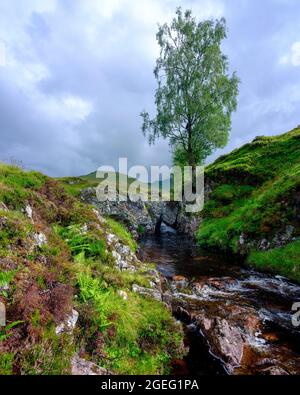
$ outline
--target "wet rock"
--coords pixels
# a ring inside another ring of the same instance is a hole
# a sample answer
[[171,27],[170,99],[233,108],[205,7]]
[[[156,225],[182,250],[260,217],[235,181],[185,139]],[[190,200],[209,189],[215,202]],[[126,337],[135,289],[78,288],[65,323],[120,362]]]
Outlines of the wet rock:
[[181,321],[186,324],[190,324],[191,320],[191,316],[189,312],[181,307],[182,306],[178,306],[176,310],[174,312],[174,316]]
[[279,340],[279,336],[275,333],[264,333],[263,332],[262,337],[269,342],[273,343],[278,341]]
[[206,331],[210,330],[212,326],[213,321],[211,319],[204,317],[203,320],[203,326]]
[[112,373],[106,369],[101,367],[100,367],[94,363],[81,358],[77,355],[76,355],[72,358],[71,365],[71,374],[74,375],[97,375],[101,376],[102,375],[111,375]]
[[243,356],[244,338],[239,328],[234,326],[230,325],[228,321],[224,319],[217,319],[216,324],[217,334],[215,342],[221,353],[228,361],[232,368],[240,365]]
[[243,356],[243,352],[245,340],[240,328],[231,324],[225,319],[221,318],[217,318],[213,320],[208,318],[203,315],[197,316],[197,322],[203,332],[207,338],[215,355],[217,355],[223,360],[226,365],[227,370],[232,374],[235,368],[240,366]]
[[175,276],[171,279],[173,280],[173,284],[176,288],[177,289],[183,289],[187,287],[188,283],[188,281],[186,277],[182,276]]
[[[284,291],[284,295],[289,295],[289,289],[295,295],[294,285],[285,283],[283,279],[271,279],[267,277],[262,280],[262,276],[251,275],[247,278],[238,280],[230,277],[210,278],[205,276],[194,282],[188,283],[186,288],[178,292],[177,288],[172,286],[175,281],[168,280],[169,286],[164,285],[163,299],[182,322],[192,322],[204,336],[208,344],[211,353],[219,359],[230,374],[297,374],[300,369],[300,358],[286,345],[280,344],[280,338],[276,333],[266,330],[266,314],[261,314],[261,309],[257,309],[249,304],[251,299],[247,299],[248,295],[252,295],[253,290],[268,288],[271,292],[275,283],[274,291]],[[278,320],[281,314],[269,317],[269,321]],[[243,290],[249,291],[243,294]]]
[[278,366],[273,366],[266,368],[261,371],[262,374],[267,375],[277,375],[275,376],[289,375],[289,373],[285,371],[285,370]]

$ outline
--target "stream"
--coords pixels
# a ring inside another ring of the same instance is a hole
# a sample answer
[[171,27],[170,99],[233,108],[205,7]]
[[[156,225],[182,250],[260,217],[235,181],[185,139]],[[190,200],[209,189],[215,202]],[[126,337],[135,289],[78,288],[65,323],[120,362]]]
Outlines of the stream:
[[282,277],[257,272],[246,267],[231,257],[206,252],[198,248],[186,237],[166,232],[156,236],[146,236],[140,243],[140,252],[142,260],[155,263],[158,270],[165,279],[169,291],[173,296],[173,314],[184,323],[186,338],[185,342],[189,347],[189,353],[183,361],[173,361],[173,374],[219,375],[228,374],[300,374],[300,327],[292,326],[292,304],[300,300],[300,287]]

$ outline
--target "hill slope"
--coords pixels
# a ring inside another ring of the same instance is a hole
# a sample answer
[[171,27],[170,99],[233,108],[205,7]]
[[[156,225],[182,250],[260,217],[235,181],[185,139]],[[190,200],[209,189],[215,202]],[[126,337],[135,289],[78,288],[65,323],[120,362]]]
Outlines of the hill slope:
[[[67,191],[74,196],[78,197],[83,189],[97,187],[101,181],[105,180],[97,177],[97,171],[85,175],[76,177],[65,177],[56,179],[62,183]],[[139,182],[139,187],[140,187],[138,192],[148,198],[152,188],[153,191],[161,191],[162,195],[168,194],[170,189],[168,180],[161,181],[157,181],[152,183]],[[130,185],[131,186],[130,193],[135,194],[136,192],[131,185],[138,179],[131,177],[127,176],[127,185],[124,178],[125,176],[123,173],[121,178],[120,173],[116,172],[116,188],[120,195],[127,195]],[[112,186],[109,188],[114,188],[114,183],[107,183]],[[172,181],[171,184],[172,187]]]
[[25,172],[16,167],[0,164],[0,303],[6,307],[6,327],[0,327],[0,374],[68,374],[83,365],[105,372],[100,366],[116,373],[154,374],[168,372],[170,360],[180,355],[182,334],[171,314],[161,302],[141,296],[133,291],[133,285],[150,288],[160,281],[155,271],[138,260],[134,253],[136,246],[130,235],[120,224],[102,218],[89,206],[83,204],[67,193],[58,182],[37,172]]
[[211,189],[203,214],[204,220],[197,234],[197,238],[200,245],[241,253],[247,255],[249,263],[263,269],[275,271],[292,279],[300,281],[300,243],[298,239],[300,235],[300,127],[276,137],[258,137],[252,142],[218,159],[206,169],[206,180]]

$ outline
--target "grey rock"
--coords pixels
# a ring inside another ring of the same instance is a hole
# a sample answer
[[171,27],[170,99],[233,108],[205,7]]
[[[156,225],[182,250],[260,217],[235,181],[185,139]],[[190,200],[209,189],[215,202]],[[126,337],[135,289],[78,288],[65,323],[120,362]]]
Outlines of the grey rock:
[[24,211],[28,218],[32,220],[33,218],[33,212],[32,207],[28,204],[27,204],[24,210]]
[[64,332],[71,333],[74,329],[76,325],[79,315],[79,313],[75,310],[73,309],[71,313],[66,319],[66,320],[57,326],[55,332],[56,330],[56,334],[59,335]]
[[159,301],[163,300],[162,299],[161,293],[159,291],[149,288],[141,287],[135,284],[133,284],[132,287],[133,292],[135,292],[142,295],[148,296]]
[[128,296],[127,292],[123,291],[124,290],[119,290],[118,293],[119,296],[123,298],[121,299],[128,300]]
[[35,241],[35,246],[40,247],[41,247],[47,243],[47,238],[45,234],[41,232],[40,233],[36,233],[33,235],[34,243]]
[[72,358],[71,365],[71,374],[74,375],[99,375],[97,376],[106,375],[111,375],[112,373],[106,369],[99,366],[92,362],[79,357],[80,356],[76,355]]

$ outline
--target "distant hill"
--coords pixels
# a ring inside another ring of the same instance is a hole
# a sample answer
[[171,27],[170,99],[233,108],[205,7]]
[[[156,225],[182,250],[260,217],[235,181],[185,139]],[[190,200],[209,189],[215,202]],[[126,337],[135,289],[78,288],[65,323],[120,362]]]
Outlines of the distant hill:
[[[75,177],[69,177],[59,178],[58,180],[63,183],[67,191],[74,196],[79,196],[81,190],[90,187],[97,187],[102,179],[96,177],[98,171],[94,171],[86,175]],[[168,180],[164,180],[162,181],[157,181],[153,183],[148,183],[140,182],[141,186],[141,193],[147,195],[148,195],[151,187],[159,191],[160,187],[163,195],[168,192]],[[126,194],[127,192],[126,186],[124,180],[125,175],[116,172],[116,177],[117,187],[120,194]],[[127,177],[127,188],[135,181],[138,179],[131,177]],[[121,182],[120,179],[120,174],[121,176]],[[106,172],[109,174],[111,172]]]

